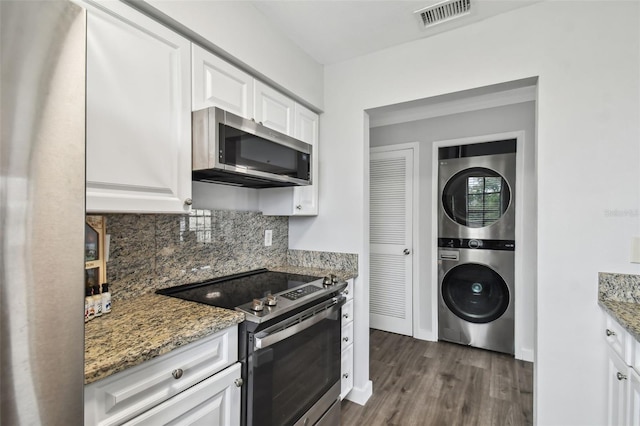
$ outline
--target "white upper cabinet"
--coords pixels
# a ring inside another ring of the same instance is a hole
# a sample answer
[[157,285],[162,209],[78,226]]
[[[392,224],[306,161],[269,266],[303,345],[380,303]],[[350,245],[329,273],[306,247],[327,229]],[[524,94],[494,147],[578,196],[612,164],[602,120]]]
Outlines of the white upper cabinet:
[[217,107],[248,119],[253,118],[254,78],[197,45],[192,45],[193,109],[195,111],[209,107]]
[[319,119],[318,115],[303,106],[296,104],[294,109],[295,123],[295,137],[312,145],[313,149],[312,154],[312,185],[297,187],[294,188],[294,206],[293,215],[317,215],[318,211],[318,207],[317,203],[318,199],[318,133]]
[[255,121],[260,123],[267,127],[290,136],[294,136],[294,110],[295,102],[291,99],[281,93],[259,81],[255,80],[254,96],[255,102],[254,106],[255,116]]
[[294,103],[294,137],[312,145],[312,163],[311,167],[312,179],[312,185],[294,187],[262,189],[259,195],[259,209],[265,215],[292,216],[311,216],[318,215],[318,136],[319,116],[315,113],[299,104]]
[[185,213],[189,211],[191,200],[191,79],[190,42],[167,28],[120,2],[88,2],[87,42],[87,212]]

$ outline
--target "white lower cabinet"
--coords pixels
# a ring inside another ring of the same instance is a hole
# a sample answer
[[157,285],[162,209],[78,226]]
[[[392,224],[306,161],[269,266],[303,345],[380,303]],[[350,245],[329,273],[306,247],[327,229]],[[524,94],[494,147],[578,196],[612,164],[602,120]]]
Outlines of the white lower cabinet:
[[180,418],[179,424],[194,424],[199,419],[222,419],[222,422],[206,422],[212,425],[238,424],[228,419],[238,419],[240,414],[240,388],[235,384],[240,377],[240,365],[237,361],[237,325],[150,360],[85,386],[84,391],[84,408],[85,426],[100,426],[130,424],[166,424],[173,418]]
[[344,399],[353,388],[353,373],[354,357],[353,353],[354,329],[354,311],[353,288],[353,278],[347,281],[348,285],[346,290],[342,293],[346,295],[347,301],[342,308],[342,324],[341,357],[341,388],[340,399]]
[[609,350],[608,365],[607,369],[608,375],[607,385],[608,389],[607,394],[607,399],[608,425],[615,426],[627,425],[628,399],[628,367],[625,363],[613,350]]
[[608,345],[607,388],[607,424],[611,426],[634,425],[640,425],[640,376],[638,372],[640,364],[638,364],[640,345],[625,329],[608,315],[606,315],[606,325],[605,334]]
[[[628,424],[633,425],[640,425],[640,375],[633,368],[629,368],[629,375],[628,379],[629,383],[629,407],[628,414],[629,412]],[[635,367],[640,369],[640,366]]]
[[169,424],[176,425],[217,425],[221,426],[234,425],[239,425],[240,417],[241,387],[238,386],[240,378],[240,362],[232,366],[194,386],[126,423],[127,426],[138,425],[144,425],[153,426]]

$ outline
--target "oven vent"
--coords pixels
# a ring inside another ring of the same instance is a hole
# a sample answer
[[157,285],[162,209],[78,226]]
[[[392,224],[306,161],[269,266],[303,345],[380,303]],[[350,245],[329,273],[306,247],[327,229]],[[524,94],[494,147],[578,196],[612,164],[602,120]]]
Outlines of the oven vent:
[[419,18],[422,25],[426,28],[461,17],[470,13],[471,4],[471,0],[447,0],[427,7],[414,12]]

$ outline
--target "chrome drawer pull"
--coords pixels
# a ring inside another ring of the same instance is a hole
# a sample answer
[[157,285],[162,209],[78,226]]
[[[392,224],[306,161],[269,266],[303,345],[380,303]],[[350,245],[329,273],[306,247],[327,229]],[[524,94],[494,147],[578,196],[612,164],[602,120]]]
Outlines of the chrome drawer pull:
[[241,378],[239,378],[235,380],[234,383],[236,386],[237,387],[242,387],[243,383],[243,379]]
[[181,369],[177,369],[172,372],[172,376],[176,379],[180,379],[183,375],[183,370]]
[[348,373],[344,373],[343,375],[343,379],[344,377],[345,379],[349,377],[349,374]]
[[617,335],[616,334],[615,332],[610,330],[611,329],[606,329],[606,334],[608,337],[613,336]]
[[617,372],[616,376],[619,381],[626,380],[627,380],[627,376],[619,372]]
[[348,343],[349,339],[348,337],[344,337],[343,339],[346,343],[347,341]]
[[347,319],[349,318],[349,315],[345,313],[343,316],[346,320]]

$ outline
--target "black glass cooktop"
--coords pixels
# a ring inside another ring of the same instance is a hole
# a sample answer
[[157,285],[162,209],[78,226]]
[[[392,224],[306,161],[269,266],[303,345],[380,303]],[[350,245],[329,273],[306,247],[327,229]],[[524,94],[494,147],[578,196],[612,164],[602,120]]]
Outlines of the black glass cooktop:
[[156,293],[224,308],[232,309],[249,302],[256,298],[264,298],[268,293],[275,294],[321,279],[321,277],[270,271],[262,269],[197,283],[189,284],[160,290]]

